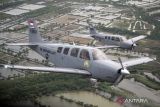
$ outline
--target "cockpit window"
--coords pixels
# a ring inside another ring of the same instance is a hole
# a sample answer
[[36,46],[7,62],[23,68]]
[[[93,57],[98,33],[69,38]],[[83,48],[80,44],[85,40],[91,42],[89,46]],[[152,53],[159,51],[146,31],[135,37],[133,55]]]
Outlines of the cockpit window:
[[90,58],[88,50],[83,49],[80,54],[80,58],[87,60],[90,60]]
[[105,55],[106,54],[101,51],[102,50],[95,49],[94,48],[92,52],[93,60],[103,60],[107,59],[107,56]]
[[58,47],[57,52],[60,53],[62,52],[63,47]]
[[123,41],[122,37],[119,37],[120,41]]
[[71,50],[71,54],[69,55],[76,57],[78,56],[79,48],[74,48]]
[[115,41],[120,41],[119,37],[117,37],[116,36]]
[[120,37],[120,41],[123,41],[127,40],[125,37]]

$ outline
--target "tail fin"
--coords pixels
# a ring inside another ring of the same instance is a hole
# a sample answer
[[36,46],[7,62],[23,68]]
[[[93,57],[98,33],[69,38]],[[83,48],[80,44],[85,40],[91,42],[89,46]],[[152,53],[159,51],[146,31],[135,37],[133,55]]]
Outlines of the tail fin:
[[29,42],[34,43],[38,43],[43,42],[40,35],[36,22],[30,19],[29,21],[28,19],[29,33]]
[[92,26],[94,25],[89,25],[89,31],[91,36],[95,34],[97,34],[96,29]]

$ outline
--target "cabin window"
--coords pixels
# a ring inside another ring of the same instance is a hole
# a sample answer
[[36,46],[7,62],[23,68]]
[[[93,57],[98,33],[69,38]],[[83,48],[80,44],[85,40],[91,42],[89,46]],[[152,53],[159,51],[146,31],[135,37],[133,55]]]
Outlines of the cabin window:
[[116,36],[115,41],[120,41],[119,37],[117,37]]
[[115,39],[115,37],[113,37],[110,39],[114,41]]
[[62,52],[63,47],[58,47],[57,52],[60,53]]
[[87,60],[90,60],[90,58],[88,50],[83,49],[80,54],[80,58]]
[[105,36],[105,39],[107,39],[107,36]]
[[109,35],[108,40],[110,40],[110,36]]
[[79,48],[74,48],[71,50],[71,54],[70,55],[74,57],[77,57],[78,56]]
[[65,48],[63,52],[63,54],[67,55],[69,51],[69,48]]

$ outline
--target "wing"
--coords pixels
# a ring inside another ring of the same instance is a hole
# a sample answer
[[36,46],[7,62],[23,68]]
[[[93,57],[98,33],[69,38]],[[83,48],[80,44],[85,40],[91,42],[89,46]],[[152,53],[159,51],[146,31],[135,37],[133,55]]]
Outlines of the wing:
[[[3,45],[12,46],[51,46],[56,44],[53,43],[6,43]],[[112,48],[118,48],[121,46],[110,45],[106,46],[108,45],[104,46],[102,46],[94,47],[99,49]]]
[[43,45],[49,46],[56,45],[53,43],[38,43],[34,42],[36,43],[6,43],[2,45],[13,46],[42,46],[40,45],[45,46]]
[[37,71],[46,72],[61,73],[67,73],[74,74],[87,75],[91,75],[91,73],[85,70],[74,69],[70,68],[66,68],[52,67],[36,67],[28,66],[14,65],[9,65],[1,64],[0,67],[14,69],[26,70]]
[[40,45],[40,43],[6,43],[3,45],[12,46],[31,46]]
[[95,47],[95,48],[99,49],[112,48],[119,48],[121,46],[109,45],[105,45],[107,46],[103,46]]
[[142,36],[138,36],[130,39],[128,39],[134,42],[138,41],[147,37],[147,36],[141,35]]
[[141,64],[146,63],[151,61],[156,60],[156,58],[142,57],[143,58],[139,58],[127,61],[123,62],[123,65],[126,67],[128,67]]

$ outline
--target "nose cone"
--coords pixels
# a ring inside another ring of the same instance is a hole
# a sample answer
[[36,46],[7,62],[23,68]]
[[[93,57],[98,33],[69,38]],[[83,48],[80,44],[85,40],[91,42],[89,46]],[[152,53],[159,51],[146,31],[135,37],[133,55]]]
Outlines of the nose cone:
[[131,46],[136,47],[137,45],[135,43]]
[[121,74],[128,75],[131,73],[126,69],[121,69],[120,73],[121,71]]
[[130,40],[126,41],[124,41],[121,46],[122,46],[122,48],[132,49],[137,46],[135,43]]

